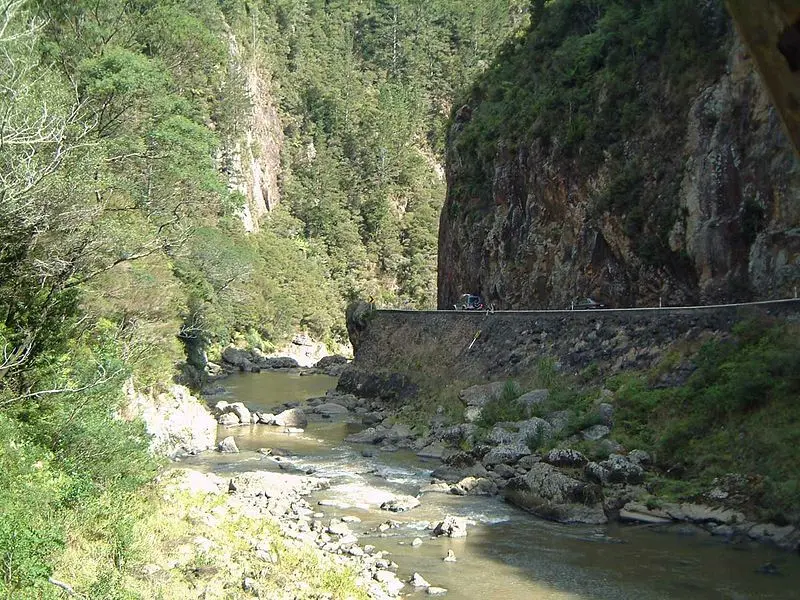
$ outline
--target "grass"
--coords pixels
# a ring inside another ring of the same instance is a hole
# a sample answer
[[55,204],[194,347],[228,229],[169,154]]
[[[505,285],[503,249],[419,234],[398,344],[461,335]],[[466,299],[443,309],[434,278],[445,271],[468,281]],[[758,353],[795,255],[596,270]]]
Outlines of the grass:
[[[236,599],[259,597],[278,600],[285,598],[309,599],[323,597],[345,600],[365,600],[368,596],[356,583],[356,574],[351,570],[335,564],[332,559],[311,548],[294,545],[282,537],[278,525],[269,519],[251,518],[230,505],[227,494],[210,495],[182,490],[177,484],[181,477],[178,471],[166,475],[158,486],[151,489],[145,501],[156,508],[131,528],[134,550],[116,575],[96,572],[95,565],[103,562],[114,549],[80,534],[71,540],[56,569],[55,578],[72,583],[76,590],[86,590],[93,600],[118,600],[138,598],[157,598],[161,600],[180,600],[196,596],[201,589],[205,598]],[[264,560],[256,555],[256,544],[268,544],[270,559]],[[242,588],[243,577],[252,578],[254,593],[245,592]]]

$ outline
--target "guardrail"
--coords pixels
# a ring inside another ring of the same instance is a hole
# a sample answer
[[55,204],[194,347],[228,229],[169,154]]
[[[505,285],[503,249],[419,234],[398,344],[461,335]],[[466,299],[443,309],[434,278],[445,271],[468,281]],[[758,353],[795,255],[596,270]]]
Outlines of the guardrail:
[[455,310],[451,309],[433,310],[425,310],[390,308],[375,308],[376,312],[408,313],[419,314],[462,314],[466,315],[507,314],[608,314],[639,312],[675,312],[716,310],[741,307],[774,306],[783,306],[795,304],[800,311],[800,298],[790,298],[789,299],[758,301],[753,302],[692,306],[670,306],[648,307],[591,309],[545,309],[523,310]]

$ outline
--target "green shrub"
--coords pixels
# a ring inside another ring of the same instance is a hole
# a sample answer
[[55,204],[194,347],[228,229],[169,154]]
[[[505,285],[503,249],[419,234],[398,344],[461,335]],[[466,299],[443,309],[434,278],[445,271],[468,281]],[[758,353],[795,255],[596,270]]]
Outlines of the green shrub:
[[499,422],[512,422],[522,420],[526,418],[525,407],[516,401],[522,394],[520,387],[516,382],[508,380],[499,395],[489,399],[483,407],[480,415],[476,422],[479,427],[486,428],[490,428]]

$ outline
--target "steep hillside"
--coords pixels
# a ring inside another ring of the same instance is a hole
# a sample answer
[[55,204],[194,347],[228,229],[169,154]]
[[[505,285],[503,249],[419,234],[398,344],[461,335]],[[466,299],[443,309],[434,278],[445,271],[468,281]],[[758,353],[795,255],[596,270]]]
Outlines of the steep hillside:
[[479,81],[451,119],[447,160],[448,193],[440,224],[438,305],[447,308],[461,292],[482,293],[497,306],[512,308],[565,307],[577,296],[592,296],[616,306],[698,303],[789,296],[800,275],[800,169],[750,60],[735,37],[721,0],[699,3],[686,0],[607,1],[555,0],[544,4],[525,36],[507,44],[490,70]]

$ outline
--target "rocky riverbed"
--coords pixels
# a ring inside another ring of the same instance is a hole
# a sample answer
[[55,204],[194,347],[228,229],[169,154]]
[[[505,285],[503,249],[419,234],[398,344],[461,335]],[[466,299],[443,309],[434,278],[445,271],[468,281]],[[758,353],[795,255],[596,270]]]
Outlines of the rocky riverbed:
[[[436,419],[421,433],[398,421],[397,414],[384,402],[338,391],[321,392],[335,380],[287,372],[236,375],[224,383],[229,391],[218,400],[218,418],[237,411],[229,408],[240,401],[251,415],[236,425],[219,425],[218,439],[231,438],[239,452],[188,457],[183,464],[218,474],[220,495],[280,524],[281,536],[356,572],[362,590],[377,599],[397,594],[426,595],[425,582],[455,600],[478,597],[541,598],[678,598],[687,585],[698,587],[691,597],[787,598],[800,567],[796,556],[752,544],[754,527],[712,507],[649,503],[641,479],[649,467],[647,454],[622,448],[595,462],[577,450],[559,447],[545,453],[526,447],[545,426],[530,418],[526,424],[497,424],[485,441],[469,449],[463,438],[477,426],[469,421],[454,427]],[[283,475],[316,482],[286,505],[266,498],[281,495]],[[266,471],[274,474],[277,489],[246,492],[248,485],[238,486],[237,477]],[[292,429],[260,417],[286,411],[299,418]],[[644,500],[608,501],[638,487],[644,490]],[[465,395],[475,407],[488,390],[473,389]],[[510,502],[548,520],[526,515]],[[305,392],[291,395],[291,385],[301,386]],[[657,575],[666,570],[672,574],[667,580]]]

